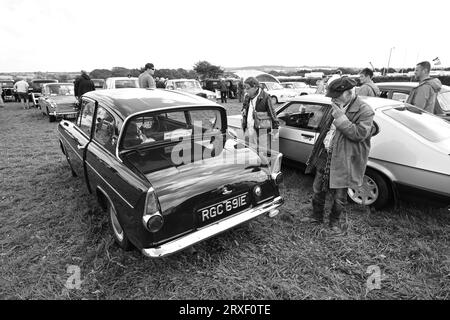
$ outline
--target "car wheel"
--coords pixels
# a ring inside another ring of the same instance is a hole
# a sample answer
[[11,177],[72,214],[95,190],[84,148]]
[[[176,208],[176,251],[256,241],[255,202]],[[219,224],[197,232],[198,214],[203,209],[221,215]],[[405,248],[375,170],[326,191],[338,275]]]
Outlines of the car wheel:
[[384,178],[380,174],[373,170],[368,168],[365,173],[363,180],[363,184],[359,189],[348,188],[348,195],[350,200],[358,204],[369,205],[376,209],[380,209],[384,207],[391,201],[392,197],[392,192],[388,184]]
[[278,100],[276,96],[271,96],[271,101],[273,105],[274,105],[278,104]]
[[118,219],[117,213],[113,205],[108,201],[107,210],[108,217],[109,223],[114,239],[119,246],[124,250],[128,251],[132,249],[132,245],[125,233]]

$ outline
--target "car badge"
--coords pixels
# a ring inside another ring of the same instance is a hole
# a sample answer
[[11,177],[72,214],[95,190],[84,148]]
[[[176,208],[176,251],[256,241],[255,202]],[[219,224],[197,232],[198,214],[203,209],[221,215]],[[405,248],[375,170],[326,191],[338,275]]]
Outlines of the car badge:
[[229,194],[233,191],[231,190],[230,190],[226,187],[225,186],[222,190],[222,194],[225,195]]

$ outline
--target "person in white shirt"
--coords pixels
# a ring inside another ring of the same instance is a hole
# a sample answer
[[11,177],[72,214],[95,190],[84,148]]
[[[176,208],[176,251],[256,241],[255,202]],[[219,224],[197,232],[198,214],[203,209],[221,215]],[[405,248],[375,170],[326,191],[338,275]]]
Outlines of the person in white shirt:
[[28,90],[29,86],[27,82],[24,80],[20,80],[14,84],[14,88],[18,94],[20,101],[24,103],[24,109],[29,109],[28,98]]

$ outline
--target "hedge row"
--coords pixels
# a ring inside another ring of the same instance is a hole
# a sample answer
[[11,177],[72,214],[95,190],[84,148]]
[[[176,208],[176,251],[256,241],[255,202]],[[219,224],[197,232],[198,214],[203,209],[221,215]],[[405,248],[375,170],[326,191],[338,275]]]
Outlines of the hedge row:
[[[380,82],[405,82],[416,81],[411,77],[404,77],[396,76],[398,77],[377,76],[379,77],[374,77],[373,80],[375,83]],[[283,82],[291,81],[304,82],[308,84],[308,85],[315,86],[317,81],[318,80],[322,78],[305,78],[307,79],[286,80],[280,81]],[[450,86],[450,76],[438,76],[437,78],[441,81],[443,85],[447,85]],[[359,79],[355,77],[355,81],[356,79],[359,83]]]

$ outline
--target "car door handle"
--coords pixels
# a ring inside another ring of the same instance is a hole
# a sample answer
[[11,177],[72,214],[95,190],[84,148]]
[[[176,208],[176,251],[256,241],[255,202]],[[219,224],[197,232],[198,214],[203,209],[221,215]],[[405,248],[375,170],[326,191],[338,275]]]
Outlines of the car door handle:
[[313,135],[301,134],[301,136],[309,139],[313,139],[315,137]]
[[86,148],[86,144],[84,145],[77,145],[77,149],[80,150],[82,150]]

